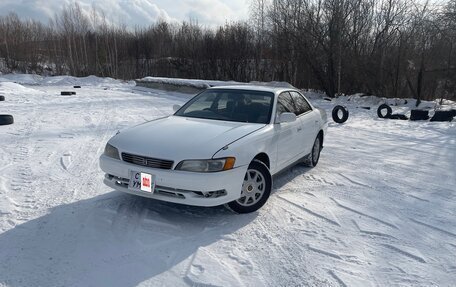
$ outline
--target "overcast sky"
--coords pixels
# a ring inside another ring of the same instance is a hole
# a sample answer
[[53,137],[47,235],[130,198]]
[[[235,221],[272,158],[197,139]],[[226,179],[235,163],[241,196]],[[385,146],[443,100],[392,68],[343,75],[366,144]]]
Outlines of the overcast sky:
[[79,3],[83,10],[89,12],[93,4],[99,9],[103,10],[110,21],[117,24],[124,23],[132,27],[136,25],[143,26],[147,26],[159,19],[163,19],[169,21],[180,21],[194,19],[200,24],[212,27],[222,25],[228,21],[246,20],[248,16],[248,0],[137,0],[79,0],[75,1],[71,0],[0,0],[0,15],[5,15],[12,11],[16,13],[22,18],[28,18],[37,19],[47,23],[48,19],[58,12],[67,4],[75,2]]

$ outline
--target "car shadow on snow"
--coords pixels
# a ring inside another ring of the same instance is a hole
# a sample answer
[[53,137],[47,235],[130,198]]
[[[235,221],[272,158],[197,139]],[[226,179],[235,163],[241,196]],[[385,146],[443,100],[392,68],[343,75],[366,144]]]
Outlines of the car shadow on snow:
[[279,191],[287,184],[291,182],[297,178],[302,176],[312,169],[312,168],[307,166],[302,163],[297,163],[297,164],[290,167],[284,170],[273,176],[273,186],[272,193],[278,192]]
[[236,215],[222,207],[207,208],[178,205],[120,193],[115,191],[97,197],[51,208],[48,214],[16,226],[12,229],[0,234],[0,285],[20,286],[134,286],[153,277],[155,282],[174,284],[163,280],[171,276],[161,275],[172,268],[172,277],[180,284],[189,281],[188,274],[191,262],[200,248],[213,244],[221,240],[232,240],[229,235],[256,219],[257,213]]

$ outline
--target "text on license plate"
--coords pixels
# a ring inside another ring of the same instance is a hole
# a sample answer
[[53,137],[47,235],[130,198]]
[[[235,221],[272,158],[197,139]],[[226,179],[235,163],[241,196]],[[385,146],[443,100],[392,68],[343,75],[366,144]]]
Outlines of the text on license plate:
[[130,180],[129,187],[133,189],[139,190],[150,193],[153,193],[155,185],[154,179],[153,175],[146,173],[141,172],[131,171],[131,176]]

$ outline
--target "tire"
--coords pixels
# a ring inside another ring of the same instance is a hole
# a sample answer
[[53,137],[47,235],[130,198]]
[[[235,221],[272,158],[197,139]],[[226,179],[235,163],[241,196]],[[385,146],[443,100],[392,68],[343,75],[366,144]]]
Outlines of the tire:
[[[390,118],[390,117],[392,113],[392,109],[389,105],[385,104],[383,104],[379,106],[377,110],[377,114],[379,118]],[[386,115],[383,115],[382,110],[386,109]]]
[[70,91],[63,91],[62,90],[61,95],[64,96],[76,95],[76,92]]
[[309,160],[309,162],[311,165],[311,167],[315,167],[318,164],[322,147],[322,138],[320,134],[315,138],[314,145],[313,145]]
[[[343,106],[339,105],[338,105],[334,107],[332,111],[332,117],[335,123],[342,123],[346,122],[349,116],[349,113],[347,108]],[[342,111],[343,114],[342,117],[339,117],[339,111]]]
[[2,95],[0,95],[0,101],[5,101],[5,97]]
[[448,110],[450,111],[435,111],[435,112],[434,116],[429,120],[432,122],[436,122],[434,121],[441,122],[446,122],[446,121],[450,122],[453,120],[454,114],[453,110]]
[[12,124],[14,123],[14,119],[12,115],[8,115],[2,114],[4,115],[0,115],[0,125],[7,125]]
[[408,117],[406,115],[402,114],[394,114],[390,115],[389,119],[396,120],[408,120]]
[[429,111],[427,110],[421,110],[413,109],[415,110],[411,110],[410,120],[413,121],[424,120],[428,120],[429,118]]
[[258,210],[265,204],[269,197],[272,187],[272,177],[266,165],[261,162],[255,160],[250,163],[243,182],[241,196],[240,198],[227,204],[226,207],[236,213],[250,213]]

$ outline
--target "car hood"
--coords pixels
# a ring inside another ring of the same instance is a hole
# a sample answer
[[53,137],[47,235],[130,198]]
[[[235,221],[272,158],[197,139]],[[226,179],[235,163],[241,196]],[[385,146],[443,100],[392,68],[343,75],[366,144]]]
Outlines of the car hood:
[[119,152],[125,152],[149,157],[176,161],[175,164],[184,159],[205,159],[210,158],[219,150],[225,146],[265,126],[265,124],[244,123],[202,119],[181,117],[177,116],[171,116],[145,123],[123,131],[111,139],[109,143],[119,149]]

